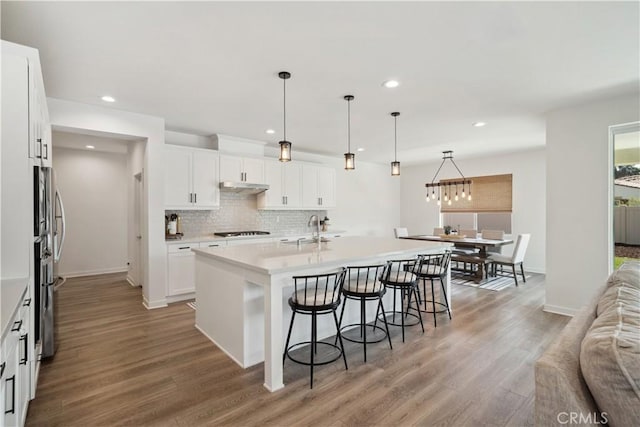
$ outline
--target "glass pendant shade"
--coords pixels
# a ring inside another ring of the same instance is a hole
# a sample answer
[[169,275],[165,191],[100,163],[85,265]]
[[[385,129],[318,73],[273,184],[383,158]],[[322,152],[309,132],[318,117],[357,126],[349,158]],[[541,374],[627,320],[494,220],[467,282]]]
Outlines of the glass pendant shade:
[[[400,174],[400,162],[396,161],[392,161],[394,162],[391,162],[391,175],[394,176],[399,176]],[[428,194],[427,197],[428,199]]]
[[279,160],[282,162],[287,162],[291,161],[291,142],[287,141],[281,141],[279,142],[280,148],[280,153]]
[[354,170],[355,168],[355,154],[353,153],[346,153],[344,154],[345,160],[345,170]]

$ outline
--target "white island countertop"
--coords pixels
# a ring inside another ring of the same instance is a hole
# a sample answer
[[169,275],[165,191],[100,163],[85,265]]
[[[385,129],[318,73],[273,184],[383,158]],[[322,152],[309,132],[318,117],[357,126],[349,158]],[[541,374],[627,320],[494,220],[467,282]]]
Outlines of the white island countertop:
[[344,265],[372,257],[387,257],[391,259],[395,257],[401,257],[409,251],[414,252],[422,250],[433,251],[451,246],[451,244],[380,237],[343,237],[330,240],[329,242],[296,244],[281,242],[258,244],[243,246],[236,246],[192,249],[197,255],[223,261],[261,273],[272,274],[284,272],[292,272],[326,264],[342,263]]

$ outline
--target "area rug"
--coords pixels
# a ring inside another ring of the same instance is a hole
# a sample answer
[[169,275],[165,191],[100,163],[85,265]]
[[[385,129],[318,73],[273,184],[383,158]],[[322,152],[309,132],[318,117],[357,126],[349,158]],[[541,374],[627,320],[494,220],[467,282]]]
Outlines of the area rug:
[[[513,278],[500,276],[493,278],[491,278],[486,282],[479,284],[475,283],[472,278],[466,275],[452,275],[452,284],[457,285],[466,286],[493,291],[500,291],[510,287],[515,287],[515,283]],[[523,282],[521,276],[519,276],[518,281],[519,287]],[[532,276],[525,274],[526,279],[530,279]]]
[[196,309],[196,305],[195,301],[191,301],[193,302],[189,302],[185,304],[190,307],[190,308],[194,310]]

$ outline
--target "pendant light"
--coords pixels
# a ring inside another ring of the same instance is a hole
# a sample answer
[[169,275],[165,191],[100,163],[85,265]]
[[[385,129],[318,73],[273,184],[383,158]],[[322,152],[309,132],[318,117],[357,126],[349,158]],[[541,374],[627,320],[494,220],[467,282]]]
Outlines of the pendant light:
[[400,176],[400,162],[397,161],[397,117],[401,114],[398,112],[392,112],[390,116],[394,117],[394,160],[391,164],[391,176]]
[[345,170],[355,170],[355,154],[351,152],[350,147],[350,104],[354,97],[353,95],[345,95],[344,98],[347,102],[348,106],[348,148],[347,153],[344,154],[345,160]]
[[279,161],[284,162],[291,161],[291,142],[286,140],[286,80],[290,78],[291,74],[286,71],[281,71],[278,75],[283,81],[283,140],[279,141],[280,148],[280,152]]

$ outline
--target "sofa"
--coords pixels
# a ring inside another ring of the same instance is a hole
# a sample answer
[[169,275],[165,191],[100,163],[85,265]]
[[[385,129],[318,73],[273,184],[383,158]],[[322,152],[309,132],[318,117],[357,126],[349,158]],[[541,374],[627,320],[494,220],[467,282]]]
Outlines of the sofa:
[[575,315],[535,364],[535,422],[537,426],[570,425],[609,425],[615,427],[640,426],[640,262],[627,262],[612,274],[598,291],[592,301]]

